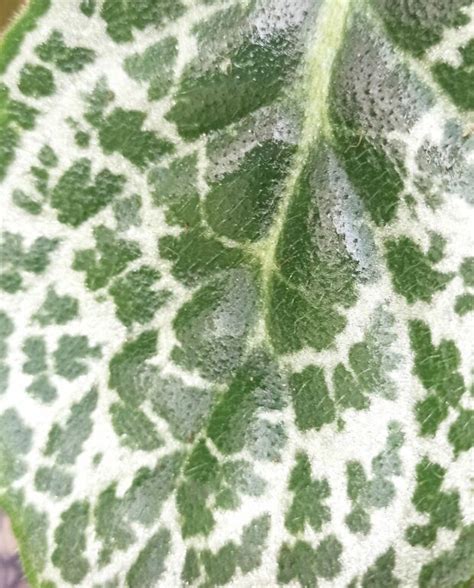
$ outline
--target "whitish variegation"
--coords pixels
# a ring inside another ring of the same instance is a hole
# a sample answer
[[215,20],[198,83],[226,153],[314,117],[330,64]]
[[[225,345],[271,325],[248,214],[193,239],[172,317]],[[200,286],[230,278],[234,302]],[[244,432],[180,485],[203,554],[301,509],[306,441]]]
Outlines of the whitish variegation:
[[450,588],[471,586],[474,570],[473,441],[474,165],[474,11],[470,0],[33,0],[0,44],[1,315],[0,504],[11,516],[32,587],[140,588],[185,586],[393,588]]

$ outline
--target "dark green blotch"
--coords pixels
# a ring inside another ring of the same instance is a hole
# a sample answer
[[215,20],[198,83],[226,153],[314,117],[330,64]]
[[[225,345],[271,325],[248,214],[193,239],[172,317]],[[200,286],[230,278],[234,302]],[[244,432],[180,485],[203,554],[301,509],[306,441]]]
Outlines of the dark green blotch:
[[254,469],[251,463],[243,460],[225,462],[218,472],[217,482],[214,489],[217,492],[215,502],[217,508],[225,510],[234,510],[239,507],[241,503],[240,494],[251,496],[259,496],[263,494],[266,484],[264,480],[254,473]]
[[147,390],[153,410],[162,418],[166,420],[172,434],[178,439],[190,444],[205,424],[212,407],[214,398],[216,393],[214,389],[199,388],[186,385],[180,378],[171,376],[165,378],[160,375],[160,370],[155,366],[148,366],[142,373],[143,389]]
[[21,190],[15,189],[12,193],[12,201],[15,205],[24,210],[30,214],[34,215],[38,215],[42,210],[42,204],[37,199],[33,198]]
[[474,257],[468,257],[463,259],[463,261],[461,264],[459,272],[463,280],[465,286],[470,287],[474,287]]
[[120,321],[126,326],[130,326],[135,322],[141,324],[145,324],[151,321],[156,311],[168,301],[172,293],[167,290],[155,290],[151,288],[154,284],[161,276],[160,272],[149,266],[143,266],[138,269],[127,273],[124,277],[116,279],[109,290],[116,306],[116,314]]
[[335,148],[344,165],[346,172],[374,223],[378,226],[383,226],[394,220],[400,200],[400,195],[403,189],[402,167],[400,163],[392,161],[382,148],[373,144],[370,140],[365,137],[362,130],[355,131],[349,124],[342,122],[334,113],[333,117],[336,141]]
[[0,361],[0,394],[1,394],[5,393],[8,387],[10,372],[10,368],[4,361]]
[[188,369],[198,369],[204,377],[218,381],[229,380],[241,363],[245,349],[246,338],[256,319],[257,292],[254,274],[244,268],[221,274],[213,279],[194,293],[192,299],[180,308],[173,324],[180,346],[173,350],[173,359]]
[[7,347],[6,349],[6,341],[14,331],[14,324],[8,314],[2,310],[0,310],[0,359],[4,359],[6,356]]
[[19,131],[13,126],[9,126],[2,115],[0,118],[0,179],[3,180],[11,163],[12,163],[15,157],[15,152],[19,142]]
[[134,450],[152,451],[163,445],[163,441],[160,435],[155,431],[155,426],[145,414],[139,408],[128,406],[122,403],[115,403],[110,408],[113,426],[116,433],[119,437],[120,443]]
[[3,232],[0,244],[0,257],[2,265],[5,270],[0,276],[0,287],[9,293],[13,293],[19,290],[22,286],[22,277],[20,272],[23,270],[30,273],[39,274],[43,273],[50,263],[50,255],[57,247],[59,243],[59,239],[49,239],[45,237],[40,237],[34,240],[28,251],[24,249],[23,238],[21,235],[8,232]]
[[127,0],[105,0],[100,13],[101,17],[105,20],[108,35],[117,43],[121,43],[128,42],[133,40],[133,29],[136,28],[142,30],[151,25],[159,27],[167,21],[178,18],[186,10],[180,0],[161,0],[157,3],[156,0],[137,0],[132,4]]
[[239,241],[255,241],[265,236],[277,211],[283,189],[283,184],[295,147],[281,142],[268,140],[260,143],[244,155],[236,170],[229,172],[211,185],[205,201],[205,208],[208,224],[218,234]]
[[238,565],[244,574],[258,568],[261,564],[262,560],[262,556],[266,546],[266,540],[270,531],[271,523],[270,515],[266,514],[254,519],[243,529],[240,548],[238,554]]
[[[84,114],[84,119],[94,127],[99,128],[105,117],[105,111],[107,107],[115,98],[115,94],[109,89],[106,77],[101,77],[96,84],[92,92],[85,96],[86,110]],[[77,128],[77,123],[73,122],[73,128]]]
[[174,105],[166,116],[169,120],[176,123],[179,132],[185,139],[194,139],[202,134],[222,128],[239,120],[259,108],[275,101],[284,87],[294,74],[300,55],[295,49],[294,30],[285,30],[285,34],[275,34],[264,37],[256,41],[244,39],[242,43],[228,58],[231,64],[224,72],[220,66],[220,61],[212,65],[208,71],[201,71],[198,64],[191,64],[183,75],[175,99]]
[[77,317],[79,313],[79,304],[77,299],[67,295],[62,296],[58,294],[53,286],[49,286],[47,290],[47,294],[43,303],[37,312],[33,314],[32,318],[42,326],[53,324],[63,325]]
[[166,95],[173,81],[174,74],[173,70],[178,52],[177,45],[177,40],[173,37],[169,37],[148,47],[142,54],[134,54],[126,58],[124,62],[124,68],[129,76],[138,81],[149,82],[148,96],[149,100],[156,100],[160,99]]
[[22,287],[22,280],[21,276],[18,272],[12,271],[7,271],[0,274],[0,288],[4,291],[10,294],[13,294],[19,291]]
[[92,176],[90,159],[83,158],[74,162],[71,166],[61,177],[52,192],[51,199],[51,206],[58,210],[58,221],[76,227],[97,213],[111,202],[115,196],[122,192],[125,181],[125,176],[114,174],[107,169],[101,170],[96,176],[95,181]]
[[347,493],[350,499],[354,502],[361,498],[367,486],[367,478],[363,467],[361,463],[357,461],[349,461],[346,466],[348,482],[347,483]]
[[155,133],[151,131],[141,130],[146,117],[146,113],[139,111],[116,108],[102,122],[99,128],[99,137],[101,146],[106,153],[118,152],[135,165],[140,168],[146,167],[149,163],[156,162],[161,156],[174,152],[174,145],[166,139],[157,137]]
[[201,440],[197,443],[190,456],[186,464],[185,473],[188,478],[203,483],[211,483],[215,481],[218,470],[218,463],[216,458],[212,455],[207,447],[205,442]]
[[382,18],[389,34],[398,45],[417,57],[421,57],[427,49],[441,41],[444,30],[450,28],[460,26],[468,22],[468,17],[461,12],[461,8],[470,4],[470,0],[451,0],[447,2],[443,0],[436,0],[427,4],[424,0],[412,0],[408,3],[398,0],[372,0],[372,4]]
[[31,395],[41,401],[45,403],[49,403],[56,399],[57,395],[57,391],[54,385],[52,385],[47,375],[41,374],[35,378],[27,388],[26,391]]
[[39,274],[43,273],[50,263],[50,254],[57,249],[59,243],[59,239],[51,239],[44,237],[38,237],[33,243],[28,252],[25,252],[22,263],[25,270],[32,273]]
[[165,205],[167,223],[182,225],[188,229],[192,226],[198,226],[200,219],[200,211],[199,194],[197,188],[198,177],[197,168],[197,154],[191,154],[181,158],[175,159],[165,167],[156,167],[151,169],[148,175],[148,183],[152,191],[153,202],[158,206]]
[[215,521],[211,511],[207,505],[207,497],[216,487],[218,476],[218,463],[216,458],[211,454],[204,441],[200,440],[195,446],[185,466],[186,481],[179,486],[177,497],[177,504],[181,519],[182,534],[184,538],[201,534],[208,535],[214,526]]
[[298,581],[302,588],[314,588],[317,584],[317,577],[315,561],[315,552],[311,546],[306,542],[299,540],[291,547],[285,543],[280,550],[278,558],[278,574],[277,578],[279,583],[288,584],[294,580]]
[[285,404],[284,393],[285,389],[276,365],[265,352],[254,352],[252,357],[238,370],[228,389],[221,397],[210,416],[207,429],[207,434],[221,452],[227,454],[235,453],[244,449],[248,437],[251,424],[255,420],[257,411],[281,410]]
[[152,330],[142,332],[136,339],[127,341],[123,346],[121,350],[112,357],[109,366],[109,386],[117,391],[121,399],[127,404],[129,403],[133,406],[139,405],[144,398],[147,391],[143,389],[143,386],[139,376],[147,359],[151,358],[156,354],[157,348],[157,332]]
[[296,458],[296,464],[291,473],[288,489],[294,493],[294,495],[291,506],[285,518],[285,525],[291,533],[296,534],[305,530],[306,521],[317,533],[321,530],[322,526],[331,519],[331,514],[329,508],[323,503],[330,496],[330,488],[326,479],[318,480],[312,480],[311,475],[311,468],[309,460],[306,454],[299,453]]
[[369,512],[359,505],[355,505],[345,519],[346,524],[352,533],[358,533],[363,535],[367,535],[370,531],[371,527],[371,521]]
[[87,132],[79,130],[79,131],[75,132],[74,137],[74,139],[76,143],[79,147],[84,148],[88,147],[90,143],[90,136]]
[[[256,5],[252,3],[248,5],[233,4],[221,9],[220,7],[206,18],[199,21],[193,26],[193,32],[196,38],[198,45],[198,51],[204,53],[210,49],[215,55],[220,48],[224,49],[236,46],[242,39],[242,27],[248,23],[248,18],[255,6]],[[200,0],[200,3],[209,5],[218,3],[215,0]]]
[[36,65],[28,63],[23,66],[23,67],[20,73],[20,79],[18,85],[18,87],[24,95],[35,98],[39,98],[52,95],[56,89],[52,72],[47,68],[41,65]]
[[417,482],[412,501],[418,511],[430,517],[428,523],[424,525],[412,525],[407,529],[406,538],[411,545],[421,545],[426,548],[434,544],[439,527],[454,530],[458,527],[461,521],[461,515],[459,503],[460,497],[457,491],[444,492],[441,488],[447,471],[438,464],[430,462],[426,457],[416,467]]
[[10,264],[16,266],[23,264],[24,254],[23,237],[19,234],[6,231],[2,233],[2,239],[0,243],[0,252],[3,265]]
[[472,584],[472,579],[474,576],[474,526],[472,524],[463,528],[459,536],[453,549],[442,552],[442,554],[428,563],[424,564],[419,575],[418,582],[420,588],[438,588],[441,586],[460,588],[469,588]]
[[219,549],[215,554],[207,549],[203,550],[201,554],[201,560],[204,566],[208,579],[204,586],[218,586],[228,584],[236,572],[237,564],[238,548],[233,542],[229,542]]
[[54,467],[40,466],[36,472],[34,481],[35,487],[39,492],[48,493],[54,498],[61,498],[70,494],[73,487],[73,481],[72,476],[61,469],[53,466]]
[[33,129],[35,125],[35,119],[39,112],[36,108],[31,107],[24,103],[10,98],[8,86],[0,82],[0,120],[2,125],[4,124],[8,125],[12,124],[17,125],[22,129],[27,130]]
[[8,486],[15,480],[23,475],[26,470],[25,465],[20,456],[26,454],[30,451],[32,444],[32,430],[25,425],[15,409],[9,408],[0,415],[0,487]]
[[457,296],[455,300],[454,310],[459,316],[463,316],[473,311],[474,311],[474,294],[467,293]]
[[427,257],[431,263],[435,264],[440,262],[444,258],[447,243],[446,239],[439,233],[432,232],[430,235],[430,244],[429,248],[427,252]]
[[372,478],[368,479],[363,466],[359,461],[350,461],[346,464],[347,484],[347,493],[352,503],[352,509],[344,520],[352,533],[368,534],[371,528],[370,510],[384,508],[390,504],[395,496],[396,488],[390,478],[401,475],[402,471],[399,451],[404,441],[404,436],[399,423],[395,421],[391,421],[388,426],[388,432],[386,444],[383,450],[372,459]]
[[[323,220],[319,210],[320,198],[327,198],[327,192],[330,188],[329,181],[328,161],[331,154],[323,144],[313,150],[298,178],[278,241],[276,252],[276,267],[267,285],[268,307],[266,314],[266,324],[274,346],[279,353],[297,352],[308,345],[318,351],[329,347],[338,333],[344,329],[347,321],[338,308],[351,306],[355,301],[355,263],[347,253],[343,240]],[[331,248],[323,247],[326,239],[331,239]]]
[[141,226],[140,211],[142,204],[142,199],[138,194],[134,194],[129,197],[122,198],[114,201],[112,205],[113,213],[117,222],[117,227],[119,231],[127,229],[132,226]]
[[[380,348],[380,343],[374,348],[370,341],[370,336],[365,339],[352,345],[349,351],[349,360],[350,366],[355,374],[357,379],[357,385],[364,393],[376,393],[383,394],[382,388],[387,378],[387,368],[383,362],[383,354],[385,350]],[[394,399],[390,392],[386,392],[387,397]]]
[[195,549],[191,547],[187,550],[185,560],[182,571],[181,578],[185,583],[189,584],[199,578],[200,574],[200,567],[199,556]]
[[448,415],[449,405],[444,398],[434,394],[429,394],[424,400],[417,402],[415,409],[416,418],[420,425],[420,430],[422,435],[435,435],[440,425]]
[[47,41],[37,46],[35,50],[37,54],[43,61],[53,63],[61,71],[65,73],[72,73],[80,71],[88,64],[93,62],[95,58],[95,53],[92,49],[81,47],[67,47],[64,41],[63,34],[57,30],[53,30]]
[[[188,461],[185,473],[189,473],[187,480],[180,488],[178,494],[178,500],[179,510],[182,516],[182,529],[186,536],[201,534],[208,534],[214,525],[214,519],[208,505],[209,498],[215,494],[214,506],[218,509],[234,510],[241,505],[240,494],[251,496],[261,496],[265,489],[265,481],[256,475],[251,464],[243,460],[229,461],[220,466],[217,461],[210,453],[202,440],[194,449]],[[257,529],[247,529],[248,533],[245,537],[252,539],[254,532],[260,535],[260,524]],[[242,565],[250,565],[250,556],[242,553],[244,560]],[[202,467],[207,471],[202,475],[195,470]],[[252,552],[253,559],[257,556],[257,552]]]
[[128,515],[128,506],[127,501],[116,497],[116,482],[100,493],[94,512],[95,524],[97,537],[101,541],[102,547],[99,553],[99,566],[101,567],[110,563],[114,551],[119,550],[123,551],[131,545],[136,540],[136,536],[131,527]]
[[436,540],[437,534],[437,528],[433,525],[428,524],[424,525],[413,525],[407,528],[405,535],[406,539],[410,545],[417,546],[428,547],[433,546]]
[[33,182],[38,193],[45,197],[48,195],[48,190],[49,172],[46,168],[35,166],[30,167],[30,173],[35,178]]
[[353,408],[357,410],[362,410],[368,407],[369,403],[368,399],[364,394],[354,376],[344,365],[340,363],[335,367],[333,374],[333,382],[336,405],[346,409],[347,408]]
[[86,283],[87,287],[94,291],[106,286],[112,277],[116,276],[126,269],[127,265],[141,256],[141,250],[137,242],[118,238],[113,230],[103,225],[100,225],[93,228],[93,233],[96,244],[96,249],[87,249],[76,251],[74,256],[74,260],[72,266],[74,270],[86,272]]
[[131,486],[125,495],[124,500],[125,510],[130,519],[149,527],[156,523],[161,511],[163,504],[167,498],[175,489],[177,480],[182,471],[183,461],[183,454],[176,452],[166,455],[159,459],[154,469],[143,467],[138,470]]
[[[0,182],[5,176],[8,168],[15,158],[15,151],[20,141],[21,129],[30,129],[34,127],[36,117],[39,112],[35,109],[30,107],[21,102],[11,99],[9,95],[9,90],[5,84],[0,83]],[[5,46],[2,52],[5,53]]]
[[126,580],[128,588],[151,588],[155,587],[157,582],[164,571],[166,558],[171,548],[171,533],[166,529],[162,528],[151,537],[143,550],[139,553],[138,557],[127,574]]
[[470,111],[474,109],[474,39],[471,39],[460,51],[462,62],[460,66],[454,67],[447,63],[437,62],[432,67],[432,71],[435,78],[444,90],[448,93],[455,104],[463,111]]
[[401,585],[399,580],[393,573],[395,565],[395,551],[393,548],[389,548],[386,552],[375,560],[375,562],[368,570],[362,578],[362,588],[390,588],[396,588]]
[[56,547],[52,555],[52,561],[54,565],[60,569],[61,577],[67,582],[74,584],[79,584],[87,574],[90,568],[90,564],[85,556],[86,544],[86,534],[89,523],[89,512],[90,510],[88,501],[75,501],[61,516],[61,522],[55,531],[54,537],[56,543]]
[[409,324],[409,333],[411,345],[415,356],[414,372],[418,377],[429,394],[426,399],[418,403],[416,410],[417,414],[417,419],[420,423],[422,434],[435,434],[440,422],[447,416],[448,405],[453,407],[457,406],[465,388],[463,377],[459,371],[461,360],[460,354],[454,342],[450,340],[442,340],[437,347],[433,344],[430,330],[427,324],[419,320],[411,320]]
[[448,435],[448,439],[453,448],[455,456],[458,456],[461,452],[470,450],[474,445],[474,411],[467,409],[466,410],[461,407],[458,417],[450,427]]
[[21,276],[18,272],[12,271],[7,271],[0,274],[0,288],[4,291],[10,294],[13,294],[19,291],[22,287],[22,280]]
[[293,374],[290,378],[290,387],[296,418],[296,424],[301,431],[306,431],[312,429],[320,430],[325,424],[329,424],[335,420],[336,415],[334,403],[330,395],[325,379],[323,367],[309,366],[299,373]]
[[58,158],[56,154],[52,148],[46,143],[40,150],[38,154],[38,158],[41,164],[47,167],[55,167],[58,163]]
[[215,521],[212,512],[206,504],[208,495],[208,491],[201,485],[195,483],[185,482],[178,488],[176,501],[178,510],[181,516],[181,527],[183,538],[191,537],[202,534],[207,536],[214,527]]
[[137,539],[132,526],[132,522],[138,522],[148,527],[152,526],[159,517],[163,503],[175,487],[176,479],[180,472],[182,464],[182,456],[178,453],[166,455],[160,459],[153,470],[143,467],[138,470],[131,485],[122,498],[118,498],[116,494],[117,483],[112,484],[101,493],[94,512],[97,535],[103,545],[99,555],[99,566],[107,565],[112,560],[115,550],[123,551],[133,544]]
[[28,359],[23,365],[23,372],[29,374],[34,375],[46,371],[47,367],[46,358],[46,344],[43,337],[36,336],[27,338],[24,343],[22,348],[24,353]]
[[343,166],[355,193],[375,225],[382,227],[394,221],[403,196],[405,171],[403,158],[386,138],[389,133],[410,123],[410,117],[416,118],[421,107],[427,100],[427,93],[403,62],[385,43],[380,30],[372,24],[368,12],[356,11],[347,28],[333,67],[329,87],[328,107],[333,139],[333,147],[340,162]]
[[318,576],[325,579],[333,579],[341,572],[342,568],[340,560],[343,550],[342,544],[339,541],[334,535],[327,535],[320,543],[316,551],[315,558],[315,568]]
[[[205,234],[201,228],[186,228],[178,237],[170,236],[162,237],[159,241],[159,248],[160,256],[172,262],[172,274],[186,285],[193,286],[223,270],[241,267],[247,260],[245,255],[240,248],[229,248],[216,239]],[[186,220],[190,215],[190,209],[179,208],[179,221],[185,216]]]
[[81,453],[83,444],[91,434],[93,426],[91,416],[97,405],[98,395],[96,390],[92,389],[83,399],[72,405],[69,416],[64,425],[54,424],[50,430],[44,454],[48,456],[54,456],[58,464],[73,464]]
[[96,6],[96,0],[81,0],[79,7],[81,11],[85,16],[90,17],[94,14]]
[[454,276],[450,273],[443,273],[433,269],[429,255],[425,255],[419,245],[407,237],[402,237],[397,240],[387,240],[385,244],[387,264],[391,274],[395,290],[406,298],[409,304],[419,300],[426,302],[431,302],[433,295],[445,289],[448,283]]
[[66,379],[71,381],[88,372],[87,358],[101,358],[102,354],[100,345],[93,346],[89,346],[88,338],[85,336],[78,336],[62,335],[58,341],[57,347],[53,354],[55,367],[55,372]]

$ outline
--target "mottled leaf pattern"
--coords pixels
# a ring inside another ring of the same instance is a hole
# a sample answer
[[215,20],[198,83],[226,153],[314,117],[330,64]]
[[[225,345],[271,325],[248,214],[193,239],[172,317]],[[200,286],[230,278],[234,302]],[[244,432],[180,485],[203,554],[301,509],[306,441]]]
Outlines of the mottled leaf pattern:
[[197,586],[333,586],[339,588],[468,587],[474,577],[472,486],[473,443],[474,221],[473,117],[474,12],[470,0],[33,0],[0,43],[0,175],[2,202],[0,241],[0,504],[11,516],[30,584],[35,588],[81,586],[85,588]]

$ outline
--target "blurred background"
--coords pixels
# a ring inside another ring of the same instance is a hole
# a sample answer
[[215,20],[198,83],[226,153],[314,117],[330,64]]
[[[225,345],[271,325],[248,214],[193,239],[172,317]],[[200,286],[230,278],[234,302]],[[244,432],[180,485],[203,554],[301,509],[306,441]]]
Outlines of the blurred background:
[[0,29],[4,29],[7,23],[11,17],[18,9],[24,2],[24,0],[0,0]]
[[[10,522],[4,513],[0,511],[0,588],[27,588],[27,584],[24,580],[17,552],[16,544],[11,529]],[[24,4],[25,0],[0,0],[0,35],[2,34],[14,14]]]
[[0,512],[0,588],[27,588],[27,584],[23,577],[23,575],[17,552],[16,544],[12,533],[9,520],[4,513]]

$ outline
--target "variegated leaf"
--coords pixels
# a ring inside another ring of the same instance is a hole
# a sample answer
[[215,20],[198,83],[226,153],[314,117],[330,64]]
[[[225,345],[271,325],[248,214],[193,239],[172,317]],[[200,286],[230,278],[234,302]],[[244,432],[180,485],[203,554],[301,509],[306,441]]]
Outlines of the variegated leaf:
[[362,588],[468,586],[474,576],[473,443],[474,177],[473,168],[474,42],[473,7],[469,0],[33,0],[0,42],[0,182],[2,198],[0,352],[0,504],[12,518],[28,578],[33,587],[275,586],[281,584]]

